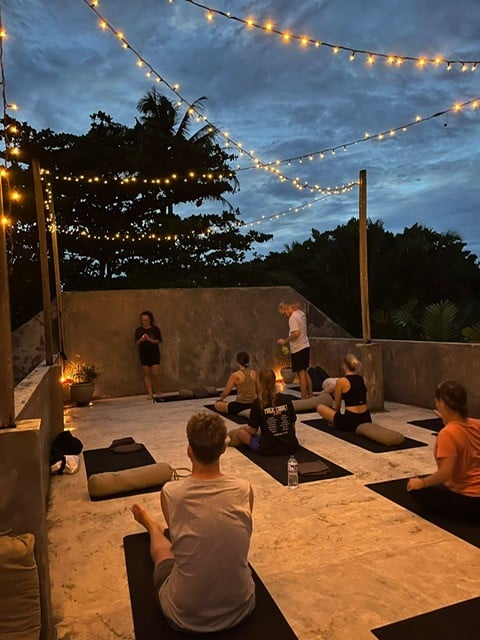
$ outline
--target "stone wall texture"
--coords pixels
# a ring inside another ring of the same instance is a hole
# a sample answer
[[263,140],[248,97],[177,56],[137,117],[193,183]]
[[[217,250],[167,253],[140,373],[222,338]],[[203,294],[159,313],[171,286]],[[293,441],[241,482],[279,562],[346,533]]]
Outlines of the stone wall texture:
[[249,288],[132,290],[81,292],[68,292],[63,294],[63,318],[65,351],[70,361],[95,362],[103,373],[97,382],[96,395],[104,397],[144,394],[143,375],[134,340],[135,328],[140,324],[139,317],[143,309],[152,311],[164,337],[161,346],[161,370],[163,391],[172,391],[191,386],[222,386],[235,366],[235,354],[242,350],[248,351],[254,368],[276,367],[277,338],[288,336],[288,322],[277,313],[278,304],[283,301],[299,301],[307,314],[309,336],[349,337],[346,332],[315,307],[289,287],[257,287]]

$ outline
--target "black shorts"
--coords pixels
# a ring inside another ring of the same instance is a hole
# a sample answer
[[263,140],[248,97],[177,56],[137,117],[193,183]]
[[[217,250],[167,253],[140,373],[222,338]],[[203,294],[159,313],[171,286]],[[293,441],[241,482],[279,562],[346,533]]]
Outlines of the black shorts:
[[291,365],[292,371],[296,373],[303,370],[307,370],[309,368],[310,358],[310,346],[297,352],[291,354]]
[[334,415],[334,426],[339,429],[345,431],[355,432],[357,426],[363,423],[372,423],[370,412],[368,410],[364,412],[360,413],[356,413],[345,410],[345,413],[343,414],[338,411]]
[[144,366],[148,366],[149,367],[160,364],[160,353],[158,345],[151,345],[157,348],[140,349],[139,355],[140,359],[140,363]]
[[236,415],[242,411],[243,410],[251,409],[252,405],[252,403],[243,403],[235,401],[230,401],[232,402],[228,402],[227,410],[227,414],[230,415]]

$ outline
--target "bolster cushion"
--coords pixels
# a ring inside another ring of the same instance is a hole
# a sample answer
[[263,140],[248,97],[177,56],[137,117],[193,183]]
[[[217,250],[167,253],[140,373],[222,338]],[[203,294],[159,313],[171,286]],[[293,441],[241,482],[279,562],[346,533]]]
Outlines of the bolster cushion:
[[99,473],[91,475],[88,480],[88,489],[89,493],[92,498],[100,498],[153,487],[161,485],[171,480],[173,473],[173,469],[168,463],[162,462],[149,465],[119,471]]
[[327,397],[329,398],[331,404],[331,396],[327,393],[323,393],[318,395],[311,398],[305,399],[298,399],[292,400],[293,407],[296,412],[308,412],[315,411],[318,404],[327,404]]
[[0,535],[0,639],[5,640],[38,640],[40,635],[41,621],[39,581],[34,553],[34,535],[27,533],[18,536]]
[[183,388],[179,390],[179,397],[183,399],[200,398],[210,397],[219,395],[216,387],[211,387],[209,386],[205,387],[198,386],[190,388]]
[[400,433],[395,431],[374,423],[361,423],[356,429],[356,433],[376,442],[380,443],[386,446],[397,446],[403,444],[405,437]]

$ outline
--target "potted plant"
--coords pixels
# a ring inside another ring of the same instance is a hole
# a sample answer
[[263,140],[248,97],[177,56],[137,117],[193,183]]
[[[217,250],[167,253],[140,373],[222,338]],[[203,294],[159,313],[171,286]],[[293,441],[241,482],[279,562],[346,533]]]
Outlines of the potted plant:
[[70,385],[70,400],[80,406],[86,405],[90,402],[94,394],[95,388],[95,382],[100,374],[100,372],[94,363],[83,363],[77,362],[70,374],[72,381]]
[[287,345],[278,345],[277,360],[281,368],[280,372],[284,383],[289,384],[293,382],[295,378],[295,374],[292,370],[290,364],[290,351]]

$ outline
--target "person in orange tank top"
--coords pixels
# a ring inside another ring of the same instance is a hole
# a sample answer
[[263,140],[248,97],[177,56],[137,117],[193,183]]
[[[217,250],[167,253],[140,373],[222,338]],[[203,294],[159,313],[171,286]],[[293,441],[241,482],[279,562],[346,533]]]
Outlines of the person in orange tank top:
[[438,469],[428,476],[411,478],[408,482],[407,489],[429,509],[456,519],[480,522],[480,420],[468,418],[468,402],[467,393],[463,386],[454,381],[447,381],[438,386],[435,393],[435,410],[445,425],[438,434],[434,454]]

